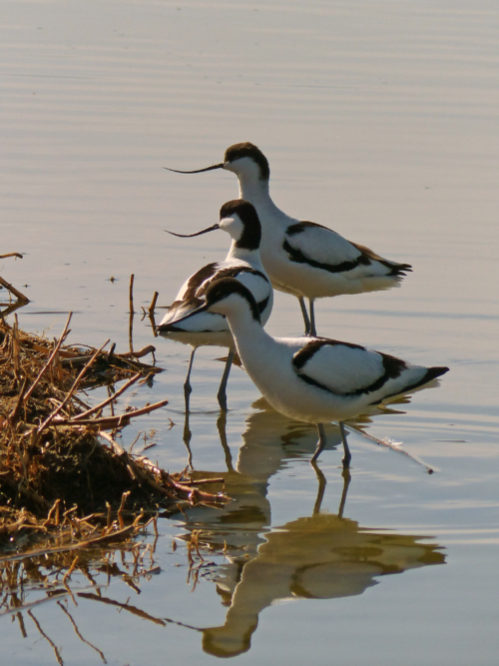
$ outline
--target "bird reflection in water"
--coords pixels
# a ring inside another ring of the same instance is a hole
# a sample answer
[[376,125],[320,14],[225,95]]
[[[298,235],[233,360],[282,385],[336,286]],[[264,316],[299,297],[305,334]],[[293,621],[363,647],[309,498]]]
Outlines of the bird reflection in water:
[[[272,411],[257,411],[250,416],[234,470],[226,442],[222,439],[229,470],[223,474],[226,492],[234,500],[220,511],[198,507],[187,511],[185,528],[195,532],[200,543],[216,548],[223,546],[227,563],[218,568],[214,577],[218,592],[228,609],[224,625],[202,629],[204,651],[219,657],[231,657],[248,651],[262,611],[278,600],[294,598],[331,599],[362,594],[368,588],[378,583],[379,577],[423,566],[445,563],[444,556],[437,545],[427,543],[428,537],[417,535],[402,535],[361,527],[359,523],[343,516],[350,477],[348,470],[344,471],[337,514],[320,511],[326,480],[319,468],[315,466],[318,482],[317,498],[310,515],[297,518],[277,527],[270,528],[271,508],[267,495],[269,480],[291,457],[302,456],[308,458],[309,449],[316,443],[313,429],[290,421]],[[338,431],[335,445],[341,443]]]

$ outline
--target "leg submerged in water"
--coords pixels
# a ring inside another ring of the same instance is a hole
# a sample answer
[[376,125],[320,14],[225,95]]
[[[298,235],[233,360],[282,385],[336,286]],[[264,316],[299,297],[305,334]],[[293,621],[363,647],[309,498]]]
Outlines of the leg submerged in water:
[[196,350],[196,347],[193,347],[190,357],[188,365],[188,369],[184,383],[184,391],[185,407],[185,411],[188,412],[189,410],[189,399],[192,389],[190,382],[190,377],[194,358]]
[[[324,424],[317,424],[317,429],[319,437],[311,462],[315,462],[325,446],[327,441],[324,426]],[[342,421],[339,424],[342,440],[344,451],[343,464],[343,468],[346,469],[349,467],[351,459],[351,454],[348,446],[346,429]]]
[[344,469],[348,469],[350,464],[351,458],[351,454],[348,446],[346,429],[343,422],[339,423],[341,433],[343,446],[344,450],[343,467]]
[[227,406],[226,390],[228,379],[232,365],[235,353],[234,350],[230,349],[227,358],[224,370],[219,387],[217,394],[217,398],[221,409],[226,412]]

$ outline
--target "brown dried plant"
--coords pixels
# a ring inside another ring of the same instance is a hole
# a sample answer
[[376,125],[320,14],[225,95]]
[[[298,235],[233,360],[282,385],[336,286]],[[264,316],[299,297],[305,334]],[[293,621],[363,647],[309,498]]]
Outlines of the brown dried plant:
[[[150,516],[159,511],[175,511],[179,502],[203,502],[219,504],[225,496],[204,492],[182,476],[169,474],[144,457],[131,455],[117,442],[115,433],[129,423],[131,419],[165,406],[166,400],[117,414],[106,411],[131,385],[150,381],[159,368],[138,360],[155,349],[150,346],[138,352],[115,354],[114,347],[104,352],[107,342],[98,350],[65,345],[71,319],[70,315],[61,336],[53,341],[20,331],[16,318],[11,327],[0,318],[0,547],[20,546],[28,535],[55,535],[69,545],[75,543],[87,546],[89,539],[121,538],[138,532]],[[82,388],[105,383],[112,387],[107,398],[94,406],[87,405],[80,396]],[[118,390],[114,384],[124,382]]]

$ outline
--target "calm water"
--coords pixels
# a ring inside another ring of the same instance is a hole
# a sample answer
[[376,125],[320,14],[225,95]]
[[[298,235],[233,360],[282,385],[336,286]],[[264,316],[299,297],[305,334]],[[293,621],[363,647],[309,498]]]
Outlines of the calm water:
[[[223,476],[234,501],[221,512],[198,508],[159,523],[153,563],[132,587],[120,553],[114,576],[92,571],[101,596],[81,574],[71,577],[71,590],[19,617],[6,614],[0,620],[0,652],[6,664],[56,664],[52,640],[65,664],[161,664],[178,660],[207,664],[229,655],[242,664],[426,664],[497,664],[499,507],[498,210],[499,9],[496,2],[404,1],[219,2],[103,0],[97,3],[3,0],[0,34],[1,252],[23,251],[23,261],[0,260],[0,275],[25,291],[32,301],[18,316],[22,327],[56,337],[73,309],[72,341],[99,345],[110,336],[124,351],[128,345],[128,279],[135,273],[135,307],[147,306],[157,289],[161,306],[170,302],[187,273],[226,252],[226,236],[213,234],[189,241],[167,237],[165,227],[191,233],[217,220],[219,206],[238,192],[233,174],[217,172],[188,177],[164,172],[161,167],[195,168],[219,161],[230,143],[251,139],[269,156],[274,200],[300,218],[318,220],[396,260],[412,262],[414,271],[399,290],[319,302],[319,332],[370,345],[417,362],[451,366],[441,385],[366,423],[369,433],[403,442],[404,448],[440,470],[432,476],[402,455],[380,448],[352,432],[353,477],[345,499],[336,427],[330,426],[330,447],[319,459],[326,486],[307,462],[316,443],[314,430],[268,411],[241,369],[235,368],[230,380],[227,424],[219,423],[215,391],[222,367],[217,350],[200,350],[193,374],[190,455],[185,442],[182,388],[189,348],[155,340],[162,372],[151,389],[141,388],[125,400],[135,405],[168,397],[169,406],[125,431],[125,444],[146,432],[151,457],[170,470],[181,470],[189,460],[202,476]],[[296,301],[280,294],[268,327],[276,335],[302,332]],[[135,316],[134,343],[137,348],[154,341],[147,321]],[[193,533],[203,546],[189,567],[186,541]],[[28,603],[45,596],[33,582],[23,592]],[[89,644],[79,638],[64,608]]]

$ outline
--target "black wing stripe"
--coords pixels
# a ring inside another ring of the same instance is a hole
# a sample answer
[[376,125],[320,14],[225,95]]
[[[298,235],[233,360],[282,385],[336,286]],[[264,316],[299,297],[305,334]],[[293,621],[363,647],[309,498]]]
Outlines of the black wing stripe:
[[336,391],[319,382],[300,370],[316,351],[326,344],[347,346],[353,348],[363,349],[363,346],[335,341],[318,339],[314,340],[297,353],[293,358],[293,363],[298,372],[298,376],[306,382],[332,394],[347,397],[353,397],[371,393],[376,391],[383,387],[388,380],[398,377],[407,366],[405,362],[397,358],[387,354],[380,353],[383,363],[384,373],[370,384],[356,389],[352,391]]
[[351,348],[364,349],[362,346],[357,344],[339,341],[328,338],[322,338],[318,337],[313,339],[309,342],[297,352],[294,354],[292,362],[297,370],[300,370],[323,346],[328,345],[332,346],[341,345]]
[[313,267],[322,269],[333,273],[346,272],[352,270],[361,264],[368,264],[371,262],[365,259],[364,255],[361,254],[356,260],[346,261],[336,264],[329,264],[317,261],[307,256],[300,250],[293,248],[286,239],[283,244],[283,248],[291,260],[297,263],[307,264]]
[[[347,272],[356,268],[361,265],[369,265],[374,261],[381,263],[390,271],[387,275],[400,276],[413,269],[410,264],[393,262],[383,258],[368,248],[356,243],[350,243],[358,250],[359,254],[355,259],[341,262],[336,264],[325,263],[317,261],[306,255],[300,250],[292,246],[286,238],[283,244],[283,248],[288,255],[291,261],[298,263],[305,263],[313,267],[321,269],[333,273]],[[325,229],[328,228],[311,222],[305,221],[290,225],[286,231],[287,236],[293,236],[304,232],[307,228],[314,227]]]
[[371,404],[375,405],[380,403],[387,399],[398,395],[402,393],[411,392],[419,387],[424,385],[437,378],[441,375],[447,372],[450,369],[447,367],[430,367],[424,375],[419,381],[415,382],[410,385],[406,386],[402,391],[398,391],[391,394],[387,395]]

